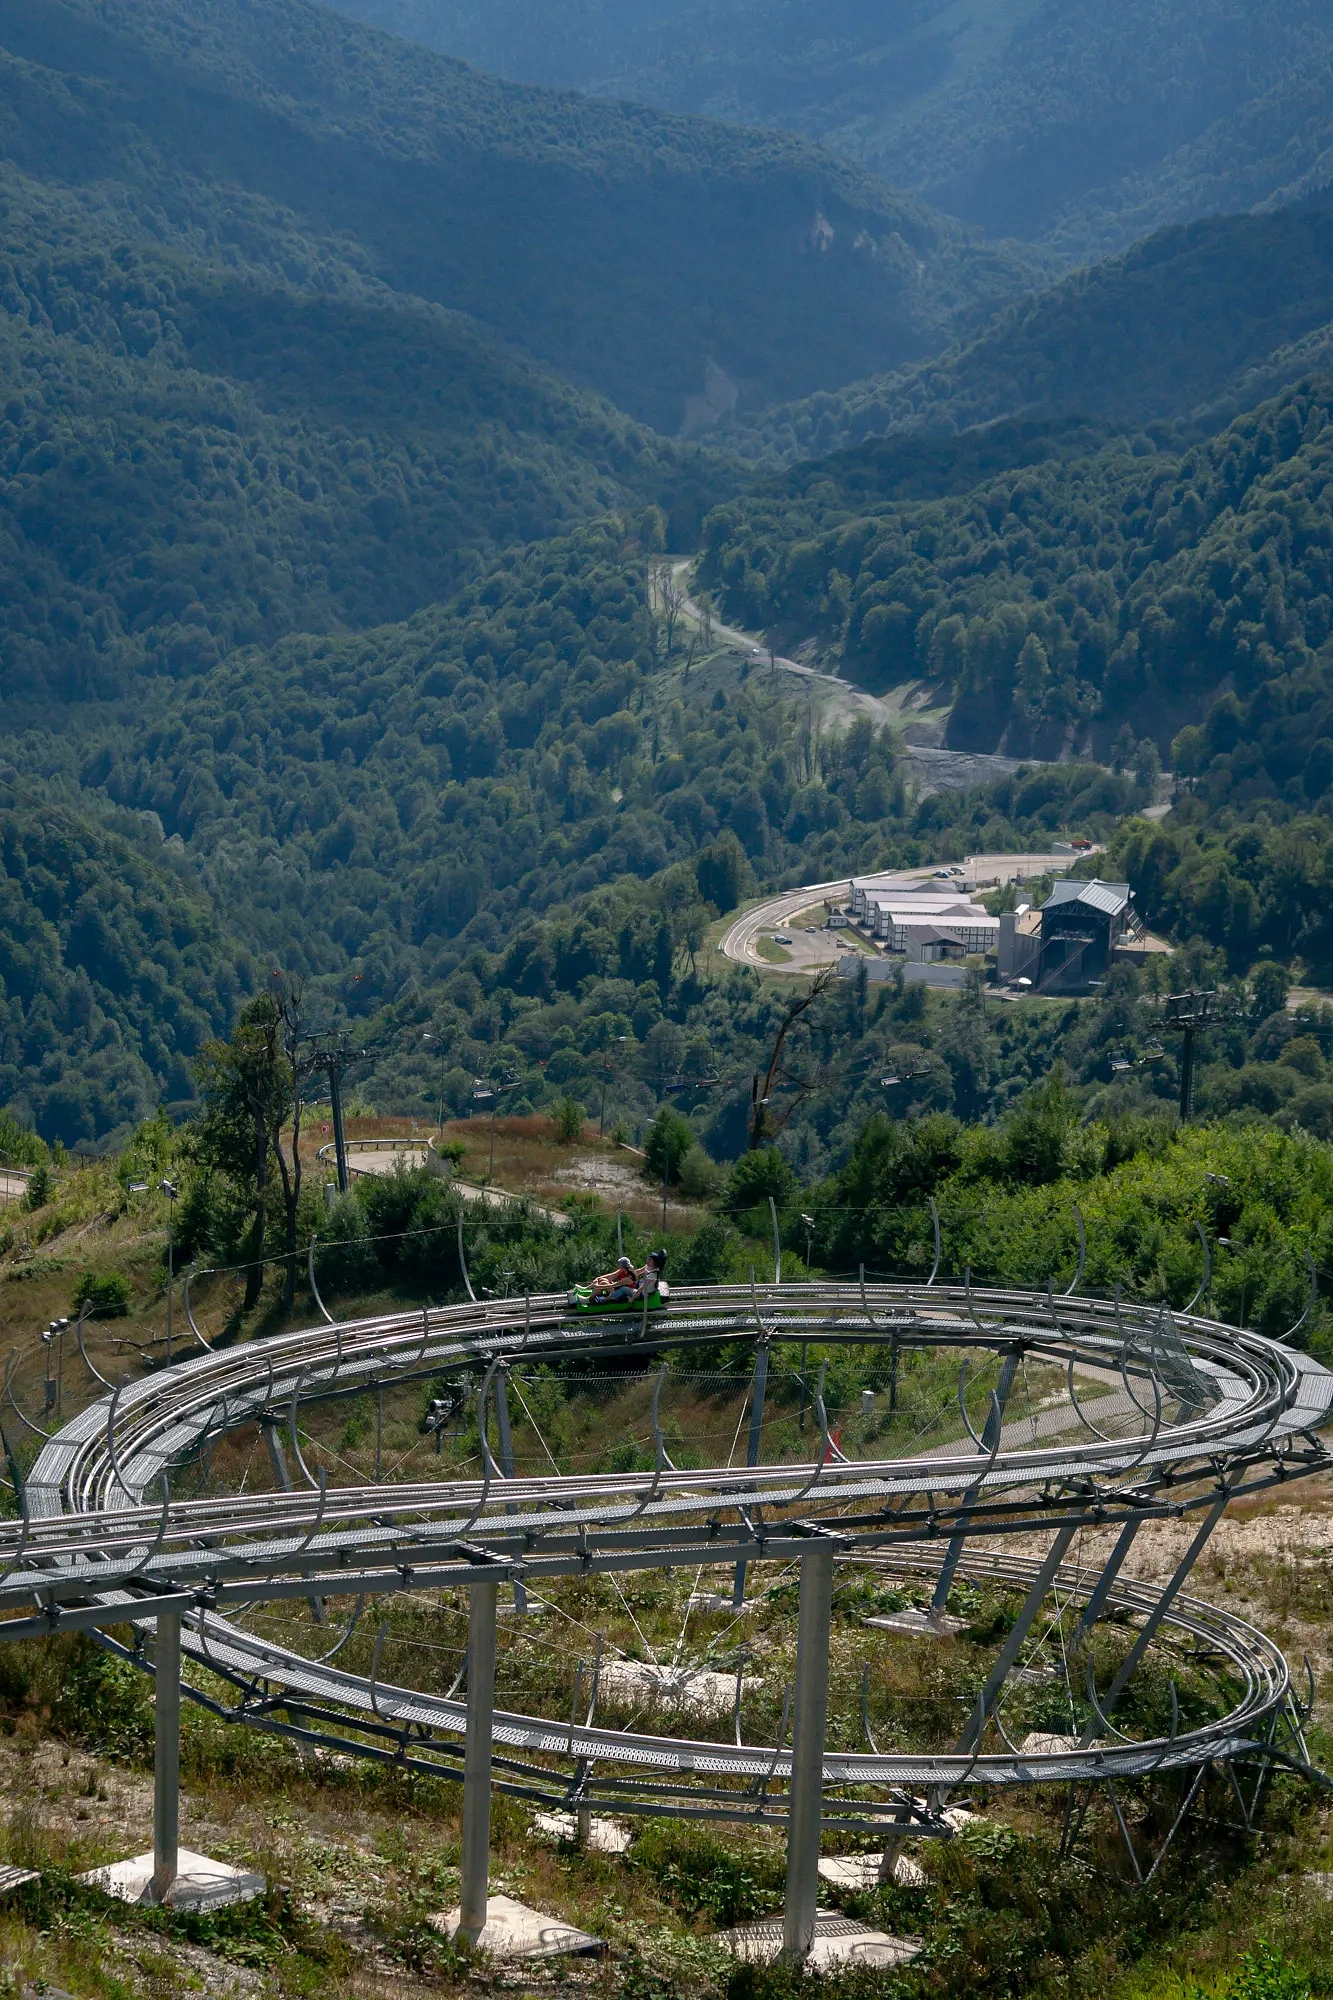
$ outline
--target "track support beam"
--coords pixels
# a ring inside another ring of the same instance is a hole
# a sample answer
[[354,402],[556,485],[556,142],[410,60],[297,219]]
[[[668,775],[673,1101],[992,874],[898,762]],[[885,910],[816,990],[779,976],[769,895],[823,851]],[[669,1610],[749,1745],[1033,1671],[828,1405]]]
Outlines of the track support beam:
[[156,1905],[164,1904],[178,1873],[179,1833],[180,1684],[181,1622],[179,1614],[159,1613],[156,1622],[154,1730],[154,1841],[151,1898]]
[[[762,1336],[757,1343],[746,1460],[747,1467],[756,1466],[759,1460],[769,1358],[769,1341]],[[747,1565],[742,1559],[735,1566],[732,1605],[737,1612],[743,1607]]]
[[465,1745],[459,1936],[474,1946],[486,1925],[488,1901],[492,1747],[499,1583],[487,1581],[470,1586],[467,1706]]
[[834,1546],[832,1538],[818,1537],[801,1558],[791,1780],[782,1957],[791,1964],[803,1964],[814,1942],[819,1881],[818,1872],[824,1750],[826,1737]]
[[[982,1434],[982,1447],[988,1454],[995,1449],[1020,1359],[1018,1350],[1011,1350],[1003,1359],[995,1392],[996,1407],[992,1409]],[[932,1599],[931,1610],[937,1612],[945,1611],[953,1579],[966,1545],[966,1535],[961,1534],[954,1537],[949,1543]],[[973,1505],[981,1489],[977,1486],[970,1489],[963,1500],[965,1505]]]

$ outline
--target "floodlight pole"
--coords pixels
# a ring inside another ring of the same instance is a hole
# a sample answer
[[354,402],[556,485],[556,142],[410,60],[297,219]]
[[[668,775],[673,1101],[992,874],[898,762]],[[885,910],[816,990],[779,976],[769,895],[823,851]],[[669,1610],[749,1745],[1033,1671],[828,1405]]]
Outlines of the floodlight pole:
[[163,1905],[177,1876],[179,1845],[180,1673],[180,1642],[181,1622],[179,1614],[159,1613],[156,1622],[154,1731],[154,1848],[151,1902]]
[[813,1946],[816,1923],[823,1770],[829,1690],[829,1653],[834,1555],[833,1538],[817,1533],[801,1560],[791,1774],[782,1956],[790,1965],[804,1964]]
[[478,1582],[470,1586],[466,1733],[465,1738],[459,1936],[474,1947],[487,1923],[494,1690],[497,1644],[498,1582]]

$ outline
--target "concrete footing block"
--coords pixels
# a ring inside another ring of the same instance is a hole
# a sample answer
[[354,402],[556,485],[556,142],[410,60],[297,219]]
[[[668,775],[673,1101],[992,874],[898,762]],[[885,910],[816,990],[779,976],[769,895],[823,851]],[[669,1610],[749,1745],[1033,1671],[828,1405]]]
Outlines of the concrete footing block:
[[[631,1831],[617,1820],[593,1816],[588,1823],[586,1843],[591,1851],[614,1855],[626,1852],[631,1844]],[[573,1842],[577,1837],[577,1823],[575,1814],[559,1811],[538,1813],[533,1817],[533,1829],[541,1838],[559,1842]]]
[[[923,1948],[918,1938],[896,1938],[839,1915],[821,1910],[817,1913],[814,1941],[804,1969],[811,1972],[825,1972],[848,1966],[862,1965],[875,1969],[889,1969],[909,1963]],[[780,1957],[783,1943],[783,1920],[780,1916],[719,1933],[719,1942],[741,1959],[756,1964],[770,1964]]]
[[[848,1891],[865,1892],[881,1886],[881,1870],[884,1858],[881,1853],[821,1858],[818,1867],[819,1877],[834,1887]],[[895,1886],[913,1888],[926,1886],[927,1876],[919,1861],[905,1854],[898,1854],[893,1863],[892,1880]]]
[[[266,1885],[264,1876],[181,1848],[178,1855],[177,1873],[166,1898],[166,1907],[181,1911],[205,1911],[253,1899],[264,1892]],[[152,1903],[151,1886],[154,1869],[154,1854],[150,1852],[91,1870],[77,1878],[82,1882],[129,1903]]]
[[[565,1955],[594,1956],[606,1951],[605,1942],[558,1919],[538,1912],[508,1896],[497,1895],[487,1898],[487,1920],[475,1947],[499,1959],[542,1959]],[[427,1920],[434,1928],[452,1939],[458,1930],[461,1912],[457,1907],[445,1915],[430,1916]]]
[[868,1617],[863,1622],[868,1627],[915,1637],[934,1638],[952,1637],[966,1628],[966,1622],[945,1612],[907,1608],[902,1611]]

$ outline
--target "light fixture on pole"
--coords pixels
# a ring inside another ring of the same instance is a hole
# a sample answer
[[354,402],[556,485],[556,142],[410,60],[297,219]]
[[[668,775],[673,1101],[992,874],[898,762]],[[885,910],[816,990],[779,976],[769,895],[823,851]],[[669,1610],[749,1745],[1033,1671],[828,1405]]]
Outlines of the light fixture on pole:
[[437,1127],[442,1137],[443,1126],[445,1065],[447,1055],[447,1046],[443,1038],[432,1033],[426,1032],[420,1037],[424,1043],[436,1043],[440,1064],[439,1089],[439,1102]]
[[[169,1366],[173,1357],[174,1226],[174,1206],[179,1194],[178,1184],[165,1177],[156,1186],[156,1191],[164,1195],[168,1202],[168,1256],[166,1358]],[[150,1184],[146,1182],[129,1183],[128,1192],[142,1195],[150,1191]]]

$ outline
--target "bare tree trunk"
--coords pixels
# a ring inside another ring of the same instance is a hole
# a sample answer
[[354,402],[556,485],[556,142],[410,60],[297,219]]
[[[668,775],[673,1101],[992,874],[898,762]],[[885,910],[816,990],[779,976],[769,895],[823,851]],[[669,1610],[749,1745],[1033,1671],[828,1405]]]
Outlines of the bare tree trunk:
[[778,1072],[784,1043],[791,1027],[829,987],[835,974],[834,967],[826,967],[814,977],[808,989],[790,1003],[780,1024],[761,1090],[757,1074],[754,1083],[751,1126],[749,1144],[751,1151],[763,1146],[770,1137],[770,1119],[768,1113],[768,1101]]

